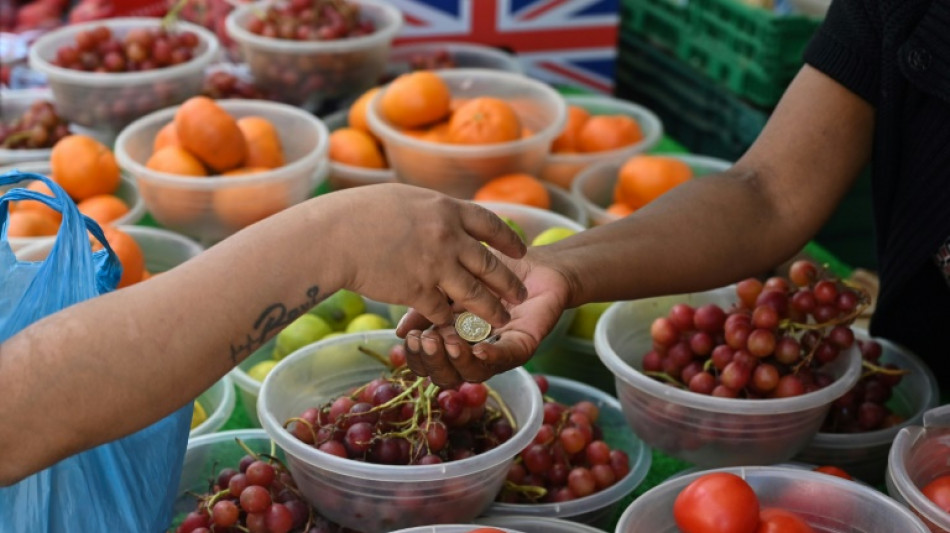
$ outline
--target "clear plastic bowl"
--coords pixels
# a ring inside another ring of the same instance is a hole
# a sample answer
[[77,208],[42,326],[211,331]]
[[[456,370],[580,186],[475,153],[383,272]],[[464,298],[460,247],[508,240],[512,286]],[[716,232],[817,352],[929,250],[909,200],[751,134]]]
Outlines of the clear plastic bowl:
[[612,395],[616,395],[614,376],[598,357],[593,341],[565,334],[558,344],[548,351],[536,354],[531,360],[532,367],[536,372],[558,376],[566,376],[606,392]]
[[204,408],[207,414],[207,420],[190,430],[189,439],[203,435],[216,432],[225,424],[232,414],[235,406],[235,394],[233,381],[226,375],[199,396],[196,401]]
[[389,163],[399,181],[436,190],[459,198],[470,199],[485,182],[504,174],[520,172],[536,175],[549,153],[551,141],[559,134],[566,120],[566,105],[564,99],[550,86],[522,75],[487,69],[445,69],[436,72],[449,86],[453,98],[495,97],[507,101],[514,109],[523,125],[534,132],[532,136],[510,142],[481,145],[462,145],[430,142],[416,139],[391,126],[380,115],[379,108],[382,91],[371,100],[367,108],[367,121],[370,129],[383,143]]
[[583,205],[573,195],[557,186],[543,181],[544,185],[549,194],[551,202],[550,211],[564,216],[572,220],[583,227],[588,227],[589,220],[587,212]]
[[515,56],[496,47],[472,43],[445,41],[432,41],[419,43],[400,44],[393,47],[387,62],[387,73],[393,77],[411,71],[412,61],[419,57],[428,57],[436,53],[447,52],[457,68],[470,68],[500,70],[517,74],[524,74],[521,64]]
[[600,527],[610,527],[614,522],[619,501],[632,492],[645,478],[651,466],[652,458],[650,449],[635,435],[627,424],[619,401],[604,392],[577,381],[546,375],[549,383],[548,396],[569,406],[583,400],[591,401],[600,409],[597,424],[603,431],[604,439],[612,449],[618,449],[626,452],[629,458],[630,470],[627,475],[608,488],[585,497],[561,503],[525,504],[494,503],[488,512],[489,516],[519,515],[529,519],[544,517],[567,519],[577,523]]
[[[436,525],[430,525],[407,528],[394,531],[390,533],[469,533],[486,526],[478,524],[440,524]],[[506,533],[526,533],[525,531],[502,527],[496,527]]]
[[540,177],[566,190],[570,189],[576,175],[586,168],[594,164],[608,162],[621,163],[634,154],[646,152],[655,146],[663,136],[663,124],[657,115],[645,107],[625,100],[607,96],[587,95],[581,96],[565,96],[566,103],[586,110],[592,115],[625,115],[635,120],[639,126],[644,139],[631,145],[607,151],[588,153],[550,153],[540,173]]
[[192,59],[182,64],[150,71],[115,73],[96,73],[68,69],[52,65],[59,47],[74,44],[76,35],[80,32],[104,25],[120,38],[133,29],[162,27],[162,18],[132,17],[121,17],[63,26],[40,37],[30,46],[30,67],[45,75],[52,90],[58,112],[65,118],[77,124],[97,130],[103,130],[113,134],[137,118],[156,110],[180,103],[192,96],[200,94],[204,77],[204,71],[218,54],[219,43],[215,35],[203,27],[179,20],[174,28],[195,33],[200,41]]
[[925,412],[922,424],[904,428],[899,431],[890,449],[887,468],[886,485],[888,494],[899,502],[907,506],[925,522],[930,531],[937,533],[950,531],[950,513],[945,512],[922,493],[921,489],[938,477],[950,474],[950,405],[944,405]]
[[803,449],[818,431],[832,402],[851,388],[859,379],[861,371],[861,355],[856,345],[844,352],[824,368],[837,379],[830,385],[817,391],[790,398],[772,399],[737,399],[713,397],[675,388],[657,381],[639,371],[644,354],[651,350],[650,327],[654,319],[666,315],[673,305],[681,302],[696,307],[712,302],[726,308],[737,301],[734,287],[730,286],[710,291],[614,303],[601,317],[595,329],[595,348],[600,358],[614,375],[619,398],[628,421],[635,433],[649,445],[679,459],[704,467],[774,464],[788,460]]
[[[303,110],[284,104],[260,100],[227,99],[216,102],[233,117],[260,116],[274,124],[278,132],[287,164],[269,171],[223,179],[212,177],[204,178],[186,177],[155,171],[145,166],[153,151],[153,142],[158,131],[173,119],[178,106],[157,111],[135,121],[120,132],[114,150],[119,166],[136,179],[147,209],[161,225],[209,244],[219,241],[257,220],[308,199],[327,175],[328,130],[320,120]],[[248,199],[244,203],[230,202],[226,204],[228,211],[216,210],[215,199],[222,194],[231,194],[245,192]]]
[[317,342],[301,349],[281,360],[265,379],[258,402],[258,414],[265,430],[286,453],[290,470],[303,496],[324,516],[336,523],[367,533],[382,533],[396,529],[436,523],[463,523],[473,519],[489,506],[503,484],[511,461],[533,438],[540,427],[542,418],[542,398],[532,378],[525,370],[518,368],[492,377],[487,382],[507,404],[518,424],[514,436],[499,446],[471,458],[434,465],[394,466],[368,463],[337,457],[320,451],[298,440],[283,428],[284,421],[301,413],[304,409],[322,404],[356,386],[364,384],[384,373],[381,363],[357,350],[360,345],[383,354],[393,345],[402,343],[393,330],[350,334]]
[[[113,225],[133,225],[140,221],[145,215],[145,205],[139,193],[138,188],[133,180],[126,175],[122,175],[120,180],[120,184],[114,194],[128,205],[129,211],[114,221]],[[40,174],[47,177],[51,177],[51,168],[48,160],[42,162],[38,161],[12,165],[0,168],[0,174],[15,170]],[[47,240],[50,237],[10,237],[9,242],[14,252],[29,245]],[[14,187],[25,187],[29,182],[25,182]],[[6,190],[12,187],[0,188],[0,195]]]
[[680,491],[697,478],[711,472],[729,472],[744,478],[755,491],[762,507],[776,507],[788,510],[800,516],[818,533],[927,533],[924,524],[905,508],[875,489],[830,475],[798,469],[772,466],[726,468],[700,472],[668,480],[638,497],[623,513],[616,526],[615,533],[679,533],[673,517],[673,504]]
[[[52,92],[47,88],[34,88],[13,91],[9,90],[0,90],[0,123],[11,123],[22,115],[35,101],[42,100],[52,101]],[[14,149],[0,148],[0,165],[9,165],[37,161],[48,161],[51,153],[51,148],[29,149]]]
[[[905,417],[904,422],[889,428],[860,433],[835,433],[819,432],[795,458],[800,461],[818,465],[833,465],[842,468],[853,476],[874,484],[881,483],[885,478],[888,454],[895,437],[902,428],[920,424],[926,411],[937,406],[939,402],[939,388],[935,377],[924,361],[906,349],[885,339],[874,338],[883,348],[881,364],[893,363],[910,371],[893,390],[893,396],[887,405],[897,413]],[[871,338],[866,330],[853,328],[857,339],[867,340]]]
[[[620,168],[624,161],[615,161],[593,164],[578,173],[571,185],[571,191],[582,203],[586,208],[593,225],[602,225],[617,219],[618,217],[607,212],[606,208],[613,202],[615,186]],[[733,164],[724,160],[704,156],[680,154],[654,154],[662,156],[670,157],[684,161],[691,167],[695,176],[701,176],[727,170]]]
[[491,516],[480,518],[475,521],[480,525],[501,528],[510,528],[527,533],[605,533],[603,530],[575,522],[561,519],[532,516]]
[[[345,164],[330,160],[330,167],[329,180],[332,190],[338,190],[366,185],[395,182],[395,173],[390,169],[380,169],[364,168]],[[348,108],[333,113],[322,119],[330,132],[348,126]]]
[[388,2],[380,0],[351,0],[360,7],[362,16],[374,21],[376,31],[371,35],[327,41],[299,41],[265,37],[251,33],[246,29],[251,18],[264,11],[271,2],[266,0],[236,7],[226,18],[227,32],[239,45],[256,83],[276,100],[299,106],[311,111],[318,109],[325,98],[336,98],[360,93],[374,86],[385,72],[391,43],[402,26],[402,12]]

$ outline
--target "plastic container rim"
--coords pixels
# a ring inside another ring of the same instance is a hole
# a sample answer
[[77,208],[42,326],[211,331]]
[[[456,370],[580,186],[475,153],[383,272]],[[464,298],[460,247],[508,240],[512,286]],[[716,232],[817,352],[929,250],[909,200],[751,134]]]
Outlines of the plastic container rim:
[[[223,388],[222,400],[219,406],[209,415],[205,421],[197,426],[188,433],[197,433],[198,436],[209,433],[213,433],[222,426],[232,414],[236,404],[234,386],[232,381],[228,374],[224,374],[212,387],[220,383]],[[199,400],[196,397],[195,401]]]
[[186,451],[212,443],[222,442],[241,437],[266,439],[272,441],[269,435],[262,428],[247,428],[243,429],[234,429],[204,434],[188,439]]
[[489,56],[506,64],[507,69],[491,69],[507,72],[524,74],[524,71],[516,57],[502,50],[492,46],[461,41],[446,40],[442,41],[430,41],[399,44],[392,47],[389,59],[394,59],[394,55],[402,53],[411,53],[417,50],[444,47],[450,55],[455,51],[465,51]]
[[622,114],[626,116],[637,115],[636,121],[647,134],[638,142],[611,150],[587,153],[558,153],[552,152],[548,157],[546,164],[589,164],[607,158],[616,158],[628,153],[640,153],[648,150],[657,144],[661,138],[664,130],[662,122],[656,114],[645,106],[629,101],[608,96],[586,95],[571,95],[563,97],[567,104],[577,106],[585,109],[598,104],[608,104],[618,108],[614,114]]
[[926,515],[925,518],[944,530],[950,528],[950,520],[945,512],[935,503],[925,496],[921,490],[910,477],[903,460],[902,455],[906,452],[910,452],[920,439],[925,437],[928,429],[938,429],[940,428],[917,425],[903,428],[898,432],[889,451],[888,458],[888,464],[886,473],[891,483],[887,483],[889,491],[892,487],[913,511]]
[[[331,169],[338,169],[351,174],[361,174],[360,179],[372,180],[376,181],[378,180],[395,179],[395,173],[392,168],[380,169],[375,169],[357,166],[339,162],[330,159],[330,163]],[[349,109],[343,109],[334,112],[326,116],[323,120],[331,135],[334,130],[329,130],[330,126],[326,123],[338,123],[341,125],[335,129],[340,129],[348,127],[346,120]],[[356,178],[351,175],[350,179]]]
[[556,219],[559,223],[555,227],[562,226],[580,232],[584,231],[588,229],[577,221],[570,218],[563,214],[553,211],[532,206],[520,204],[500,202],[474,201],[472,202],[489,210],[494,213],[499,214],[497,210],[517,212],[522,215]]
[[195,33],[205,45],[205,50],[185,63],[148,71],[138,71],[115,73],[93,73],[64,68],[54,65],[39,53],[51,41],[68,34],[75,34],[81,31],[105,25],[111,29],[117,26],[123,26],[127,23],[137,23],[146,28],[162,26],[162,19],[150,17],[120,17],[67,25],[43,35],[30,46],[29,59],[30,66],[46,75],[50,81],[97,87],[107,86],[138,85],[165,80],[190,73],[197,64],[203,69],[207,67],[218,53],[220,44],[216,36],[210,31],[202,26],[182,20],[175,21],[175,25],[181,25],[181,29]]

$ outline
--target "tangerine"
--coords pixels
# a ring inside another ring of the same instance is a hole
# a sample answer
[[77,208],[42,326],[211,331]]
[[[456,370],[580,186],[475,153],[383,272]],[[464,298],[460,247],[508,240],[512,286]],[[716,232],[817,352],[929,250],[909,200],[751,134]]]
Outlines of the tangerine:
[[170,121],[158,131],[153,143],[153,152],[157,151],[167,146],[180,146],[180,142],[177,136],[176,129],[174,121]]
[[174,121],[177,135],[182,146],[210,168],[217,172],[222,172],[243,166],[247,156],[247,147],[244,136],[235,119],[230,115],[213,100],[203,96],[197,96],[184,101],[175,114]]
[[614,202],[624,203],[634,209],[642,207],[668,191],[692,178],[692,169],[683,161],[669,157],[645,155],[637,155],[630,158],[621,166],[614,192]]
[[582,127],[591,117],[590,113],[584,108],[574,105],[569,105],[567,111],[567,118],[564,129],[561,132],[554,140],[551,148],[552,152],[559,153],[566,153],[578,151],[578,141]]
[[487,182],[478,189],[474,195],[473,200],[480,201],[514,203],[546,209],[550,209],[550,197],[549,193],[541,181],[531,175],[523,173],[513,173],[497,177]]
[[107,147],[92,137],[78,134],[74,134],[63,138],[53,146],[50,157],[50,165],[53,180],[59,184],[73,200],[78,202],[95,195],[113,193],[118,187],[120,180],[120,170],[113,154]]
[[340,163],[359,167],[381,169],[386,168],[386,163],[382,153],[377,144],[371,136],[361,130],[350,128],[341,128],[331,133],[329,140],[329,156],[331,160]]
[[380,91],[380,87],[374,87],[361,95],[351,106],[347,114],[348,126],[373,136],[368,124],[366,116],[367,114],[367,108],[370,102]]
[[[22,211],[33,211],[41,214],[53,220],[58,224],[61,220],[62,216],[60,212],[41,202],[33,200],[21,200],[10,205],[11,213],[13,210]],[[32,180],[25,188],[29,190],[53,197],[54,193],[44,182],[37,180]]]
[[[140,183],[141,194],[148,204],[149,210],[160,223],[168,225],[179,225],[195,220],[203,214],[211,198],[207,191],[193,190],[185,186]],[[179,146],[168,146],[152,154],[146,165],[150,169],[175,175],[181,178],[203,178],[206,174],[206,169],[191,153]]]
[[447,142],[462,144],[484,144],[508,142],[520,139],[522,135],[522,127],[519,117],[508,103],[501,99],[490,97],[478,97],[467,102],[459,107],[452,115],[450,119],[447,133]]
[[101,225],[109,224],[123,216],[129,212],[129,208],[123,200],[113,195],[98,195],[82,201],[77,205],[79,212],[94,220]]
[[625,203],[616,202],[607,207],[606,212],[617,217],[622,218],[631,214],[636,211]]
[[245,139],[247,146],[247,155],[244,166],[249,167],[277,168],[286,164],[280,138],[274,124],[262,117],[250,116],[238,119],[237,124]]
[[402,74],[395,79],[384,89],[379,101],[379,109],[383,118],[398,128],[416,128],[440,121],[449,115],[451,99],[450,89],[442,79],[433,72],[423,70]]
[[171,145],[163,148],[153,153],[146,163],[147,168],[160,172],[182,176],[206,176],[207,172],[205,168],[199,160],[190,152],[181,146]]
[[[291,203],[287,188],[283,182],[268,182],[253,185],[226,187],[214,191],[213,206],[216,216],[225,224],[234,229],[240,229],[266,218],[290,206]],[[222,174],[222,180],[267,171],[265,168],[241,168]]]
[[12,238],[51,236],[57,234],[59,226],[59,221],[48,216],[40,212],[29,210],[18,210],[9,214],[7,225],[8,236]]
[[581,152],[597,152],[611,150],[631,145],[643,139],[643,134],[637,122],[628,116],[624,115],[595,115],[585,121],[579,131],[576,140],[576,149]]
[[[117,288],[121,288],[129,286],[140,281],[146,267],[144,254],[138,243],[127,233],[112,225],[103,225],[102,230],[107,241],[115,253],[122,267],[122,274]],[[95,242],[92,250],[102,249],[101,243]]]

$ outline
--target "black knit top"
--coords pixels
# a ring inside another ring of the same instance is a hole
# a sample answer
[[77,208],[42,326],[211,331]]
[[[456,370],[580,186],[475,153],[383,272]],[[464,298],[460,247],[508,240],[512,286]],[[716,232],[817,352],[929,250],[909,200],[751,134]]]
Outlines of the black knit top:
[[950,387],[950,286],[934,257],[950,236],[950,0],[834,0],[826,19],[805,52],[806,61],[876,107],[872,176],[875,228],[881,290],[870,332],[910,348],[929,363],[944,390]]

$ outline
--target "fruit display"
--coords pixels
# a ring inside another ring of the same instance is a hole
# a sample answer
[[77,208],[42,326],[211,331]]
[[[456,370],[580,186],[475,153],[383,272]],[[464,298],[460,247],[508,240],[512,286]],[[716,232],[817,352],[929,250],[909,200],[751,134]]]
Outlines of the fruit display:
[[213,70],[206,74],[201,94],[213,99],[230,99],[234,98],[247,99],[266,99],[266,92],[260,89],[251,82],[236,74],[225,70]]
[[50,101],[38,100],[31,104],[29,108],[18,117],[4,117],[4,122],[0,124],[0,149],[33,149],[50,148],[63,138],[70,134],[69,123],[57,114],[54,106]]
[[53,63],[56,67],[91,72],[114,73],[148,71],[186,63],[192,59],[200,43],[198,34],[188,31],[174,31],[170,32],[163,27],[133,29],[121,37],[115,35],[107,25],[100,25],[78,32],[72,45],[65,45],[58,48]]
[[328,41],[362,36],[372,34],[375,30],[374,21],[361,17],[360,4],[343,0],[293,0],[268,5],[259,16],[250,20],[247,28],[251,33],[271,38],[306,41]]
[[472,199],[476,201],[499,202],[508,202],[545,209],[551,209],[551,196],[542,182],[530,174],[522,173],[515,173],[496,177],[485,183],[476,191]]
[[[854,334],[849,325],[870,302],[867,294],[821,272],[816,264],[801,259],[792,265],[788,279],[773,276],[764,283],[752,277],[736,284],[737,305],[726,310],[713,303],[694,308],[682,303],[673,306],[667,316],[655,319],[650,328],[654,348],[642,358],[642,369],[645,374],[695,393],[731,398],[785,398],[805,394],[830,384],[834,379],[820,369],[855,344]],[[878,424],[883,420],[883,409],[877,404],[874,410],[863,408],[868,423],[872,414]]]

